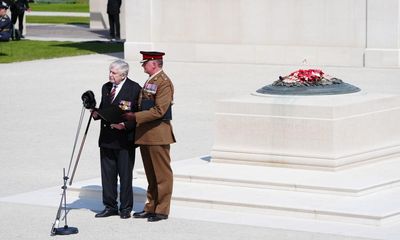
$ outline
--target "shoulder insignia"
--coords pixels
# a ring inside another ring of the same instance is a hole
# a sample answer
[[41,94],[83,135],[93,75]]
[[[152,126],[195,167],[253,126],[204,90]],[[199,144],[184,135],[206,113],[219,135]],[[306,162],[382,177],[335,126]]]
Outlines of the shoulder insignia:
[[163,73],[162,75],[161,73],[161,77],[165,80],[169,80],[168,76]]

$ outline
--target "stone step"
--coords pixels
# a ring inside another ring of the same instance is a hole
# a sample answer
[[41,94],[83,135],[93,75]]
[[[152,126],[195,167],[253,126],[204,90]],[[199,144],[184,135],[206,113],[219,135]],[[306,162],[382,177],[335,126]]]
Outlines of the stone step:
[[[338,171],[328,171],[261,166],[219,163],[210,162],[208,157],[204,157],[174,162],[172,165],[175,181],[221,185],[248,187],[268,189],[276,189],[292,191],[310,192],[327,194],[357,196],[361,196],[394,187],[400,186],[400,175],[397,173],[400,168],[400,158],[392,158],[384,161],[362,165],[355,168],[351,168]],[[137,174],[142,177],[145,175],[144,170],[137,170]]]
[[[188,207],[199,209],[211,209],[249,214],[258,214],[305,219],[326,220],[335,222],[352,223],[377,226],[399,221],[400,209],[398,202],[400,192],[398,172],[400,161],[393,159],[364,165],[339,171],[327,171],[285,168],[237,165],[210,162],[208,157],[202,157],[183,161],[173,162],[172,167],[174,171],[174,187],[172,199],[173,206]],[[84,196],[88,199],[92,198],[101,198],[101,187],[100,178],[94,182],[81,182],[70,187],[70,191],[74,192],[78,196]],[[142,207],[146,199],[147,182],[143,169],[135,171],[134,186],[135,209]]]
[[400,208],[397,200],[400,196],[400,189],[396,188],[365,196],[359,197],[325,195],[312,193],[296,192],[267,189],[262,189],[243,187],[225,186],[201,183],[192,183],[176,182],[174,186],[173,200],[174,204],[200,208],[227,210],[233,212],[255,213],[259,214],[285,216],[324,220],[371,225],[384,225],[399,220]]
[[[398,200],[400,197],[400,188],[394,188],[376,193],[358,197],[301,192],[238,186],[232,186],[195,182],[175,181],[172,199],[172,208],[177,207],[188,207],[196,209],[210,209],[231,212],[236,212],[242,214],[255,214],[277,216],[304,219],[323,220],[337,222],[379,226],[388,224],[399,221],[400,207]],[[100,178],[94,182],[82,182],[69,188],[70,194],[78,196],[87,199],[101,199],[101,189]],[[140,176],[134,180],[134,191],[135,209],[141,209],[145,201],[146,197],[147,182],[144,178]]]

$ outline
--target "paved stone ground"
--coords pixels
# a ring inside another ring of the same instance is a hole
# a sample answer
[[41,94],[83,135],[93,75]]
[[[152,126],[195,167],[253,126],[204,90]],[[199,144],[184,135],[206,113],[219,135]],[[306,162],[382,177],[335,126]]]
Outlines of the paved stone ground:
[[28,24],[27,27],[27,36],[26,34],[27,39],[38,40],[47,40],[51,39],[56,40],[82,41],[109,41],[108,34],[108,30],[93,30],[89,29],[89,26],[85,25],[70,25],[48,24]]
[[[90,88],[99,97],[101,85],[107,80],[107,69],[111,61],[122,56],[122,54],[110,54],[108,55],[93,55],[7,64],[0,64],[2,86],[0,92],[3,99],[0,103],[1,116],[0,121],[1,130],[0,139],[0,198],[20,193],[61,185],[62,166],[67,168],[81,108],[80,94]],[[178,142],[172,146],[172,156],[175,161],[209,154],[213,141],[215,102],[219,99],[228,98],[248,94],[273,81],[279,76],[300,66],[276,66],[244,64],[221,64],[169,62],[166,57],[165,70],[173,80],[176,90],[173,123]],[[73,209],[69,215],[69,225],[79,228],[80,234],[67,237],[73,239],[203,239],[223,239],[329,240],[362,239],[354,237],[286,230],[240,225],[179,219],[172,216],[169,220],[157,223],[150,223],[140,220],[122,220],[117,217],[95,220],[93,212],[87,209]],[[47,239],[56,213],[56,208],[0,202],[0,239]],[[331,68],[323,68],[328,73],[360,87],[365,91],[382,92],[400,94],[398,78],[400,69]],[[98,177],[100,172],[99,167],[97,141],[99,126],[94,122],[90,129],[76,177],[77,181]],[[131,63],[130,77],[142,84],[146,77],[138,63]],[[142,167],[139,155],[135,169]]]

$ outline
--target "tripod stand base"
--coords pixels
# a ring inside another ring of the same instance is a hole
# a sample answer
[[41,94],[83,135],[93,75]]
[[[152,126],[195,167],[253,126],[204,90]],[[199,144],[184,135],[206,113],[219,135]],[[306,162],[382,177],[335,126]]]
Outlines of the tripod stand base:
[[56,235],[66,235],[77,234],[79,232],[78,229],[79,228],[73,227],[63,226],[65,227],[55,228],[53,230],[53,234]]

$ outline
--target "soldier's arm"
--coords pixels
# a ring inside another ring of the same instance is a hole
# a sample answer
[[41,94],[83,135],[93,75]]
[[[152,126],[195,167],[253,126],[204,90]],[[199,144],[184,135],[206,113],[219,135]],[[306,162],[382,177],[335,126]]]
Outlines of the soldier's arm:
[[172,102],[172,87],[170,83],[162,85],[157,89],[157,92],[155,98],[155,103],[154,107],[153,107],[148,110],[142,111],[135,114],[136,116],[136,121],[138,124],[155,120],[160,119],[164,116]]

